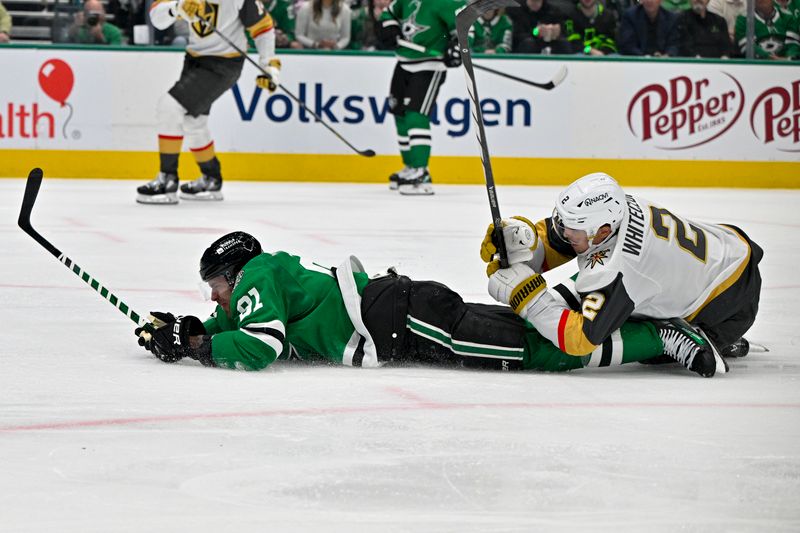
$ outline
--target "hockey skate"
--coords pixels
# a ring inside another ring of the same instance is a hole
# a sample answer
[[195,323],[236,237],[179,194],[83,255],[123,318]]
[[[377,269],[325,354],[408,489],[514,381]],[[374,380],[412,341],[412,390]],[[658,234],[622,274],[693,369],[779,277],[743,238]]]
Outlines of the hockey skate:
[[389,190],[396,190],[398,189],[400,178],[405,179],[414,168],[408,166],[404,166],[404,168],[394,173],[389,176]]
[[178,175],[160,172],[155,179],[137,188],[137,195],[136,202],[144,204],[178,204],[178,199],[176,195],[178,188]]
[[750,352],[750,343],[745,337],[740,338],[740,339],[720,350],[720,355],[724,358],[739,358],[744,357]]
[[[658,333],[664,344],[664,353],[690,370],[704,377],[713,377],[718,370],[721,374],[727,372],[727,365],[716,353],[716,349],[700,330],[691,326],[685,321],[681,319],[671,319],[655,323]],[[718,360],[723,363],[721,368],[718,364]]]
[[193,181],[180,186],[180,198],[188,200],[209,201],[219,201],[223,200],[223,196],[221,192],[222,179],[204,175]]
[[433,195],[434,193],[432,186],[432,182],[430,174],[426,167],[410,168],[409,173],[402,177],[398,176],[398,192],[402,195]]

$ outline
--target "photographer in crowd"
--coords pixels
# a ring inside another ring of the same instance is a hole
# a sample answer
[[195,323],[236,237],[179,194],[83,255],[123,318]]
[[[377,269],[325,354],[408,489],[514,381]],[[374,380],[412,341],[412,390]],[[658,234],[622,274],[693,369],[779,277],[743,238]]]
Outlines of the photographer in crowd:
[[106,14],[102,3],[98,0],[85,0],[83,11],[77,14],[73,23],[69,31],[69,42],[84,44],[97,44],[118,45],[122,45],[122,34],[120,29],[110,23],[106,22]]

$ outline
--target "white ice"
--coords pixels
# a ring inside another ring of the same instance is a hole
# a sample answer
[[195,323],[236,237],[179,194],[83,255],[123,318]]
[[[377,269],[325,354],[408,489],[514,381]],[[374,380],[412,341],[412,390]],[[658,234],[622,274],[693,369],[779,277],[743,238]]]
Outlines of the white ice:
[[[25,181],[0,179],[0,230],[3,244],[0,292],[0,531],[9,532],[435,531],[739,531],[800,531],[800,376],[798,311],[800,288],[794,274],[800,265],[800,191],[685,189],[631,189],[694,219],[739,224],[765,249],[761,314],[747,337],[771,350],[732,361],[730,374],[704,380],[677,366],[629,365],[561,374],[485,372],[423,368],[373,369],[277,364],[263,372],[249,373],[204,368],[190,362],[168,365],[149,357],[136,343],[131,322],[15,226]],[[435,197],[401,197],[380,185],[226,182],[224,203],[145,206],[134,204],[135,182],[45,179],[33,214],[34,225],[56,246],[141,314],[158,309],[204,316],[212,309],[197,289],[197,263],[206,245],[227,231],[242,229],[257,235],[267,250],[287,250],[329,266],[355,253],[373,274],[391,265],[414,278],[444,281],[468,300],[490,302],[478,247],[490,215],[484,187],[437,186]],[[549,215],[557,189],[499,186],[503,214]]]

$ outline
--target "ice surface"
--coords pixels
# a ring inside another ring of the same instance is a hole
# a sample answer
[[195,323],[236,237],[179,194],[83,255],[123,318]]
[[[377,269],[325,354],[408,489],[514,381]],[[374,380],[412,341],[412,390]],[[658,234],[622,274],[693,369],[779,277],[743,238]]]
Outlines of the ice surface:
[[[131,335],[134,325],[15,226],[25,181],[0,179],[0,230],[3,242],[0,283],[0,532],[438,531],[800,531],[800,379],[798,308],[800,288],[792,273],[800,263],[799,191],[632,189],[692,218],[738,224],[764,247],[762,309],[749,337],[771,349],[733,362],[731,373],[707,381],[679,367],[634,365],[566,374],[477,372],[425,368],[369,369],[279,364],[257,374],[218,370],[185,363],[167,366],[146,355]],[[34,225],[65,253],[140,313],[161,309],[204,316],[212,309],[197,290],[196,271],[201,250],[224,232],[241,228],[258,236],[266,248],[287,250],[324,264],[337,264],[348,254],[358,255],[373,274],[391,265],[415,278],[442,280],[470,300],[489,302],[477,249],[489,218],[485,188],[470,186],[438,186],[435,197],[401,197],[379,185],[226,183],[224,203],[145,206],[134,204],[135,182],[45,179],[33,216]],[[556,188],[499,187],[503,214],[549,215]]]

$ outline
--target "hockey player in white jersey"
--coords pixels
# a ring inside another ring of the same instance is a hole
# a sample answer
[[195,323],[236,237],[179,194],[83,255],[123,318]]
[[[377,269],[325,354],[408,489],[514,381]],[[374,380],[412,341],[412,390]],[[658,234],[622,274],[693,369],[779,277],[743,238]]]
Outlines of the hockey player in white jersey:
[[236,83],[241,73],[244,60],[241,54],[216,33],[214,28],[241,50],[247,50],[246,30],[251,35],[258,51],[260,65],[270,76],[259,75],[256,79],[257,86],[272,93],[277,87],[281,63],[275,55],[275,33],[272,19],[260,0],[155,0],[150,10],[150,20],[157,29],[167,29],[178,17],[190,22],[190,36],[180,78],[168,92],[162,96],[157,105],[160,172],[154,180],[138,188],[137,202],[152,204],[173,204],[178,202],[178,159],[184,140],[193,154],[201,172],[200,178],[180,186],[180,197],[185,199],[206,200],[222,200],[222,179],[221,168],[208,127],[208,118],[213,102]]
[[[580,356],[591,352],[605,342],[613,342],[614,333],[626,319],[663,319],[665,328],[662,335],[665,345],[672,345],[672,357],[705,378],[727,369],[718,353],[731,354],[742,346],[744,333],[751,327],[757,314],[761,283],[758,265],[764,251],[738,227],[690,221],[649,200],[626,194],[614,179],[604,173],[597,173],[582,177],[560,193],[552,216],[534,224],[521,217],[505,220],[503,233],[509,252],[510,268],[498,269],[491,225],[482,244],[481,257],[489,263],[489,292],[496,300],[511,305],[515,312],[533,324],[539,332],[566,353]],[[577,258],[579,272],[572,286],[561,285],[548,292],[541,273]]]

